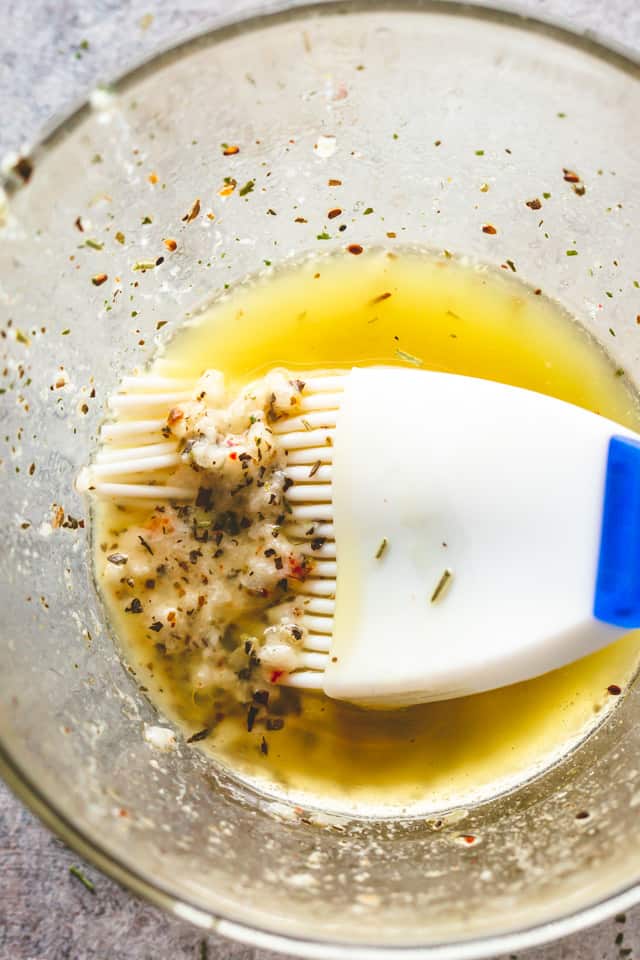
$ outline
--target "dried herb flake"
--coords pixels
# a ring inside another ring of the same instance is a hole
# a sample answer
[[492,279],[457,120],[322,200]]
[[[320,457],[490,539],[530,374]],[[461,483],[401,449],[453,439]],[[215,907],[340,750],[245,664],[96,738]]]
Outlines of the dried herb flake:
[[75,866],[70,866],[69,871],[70,875],[76,878],[91,894],[95,895],[96,893],[95,884],[83,873],[79,867]]
[[384,536],[381,541],[375,554],[375,560],[381,559],[388,546],[388,539]]
[[431,603],[435,603],[443,594],[446,589],[449,585],[453,576],[452,572],[449,568],[445,568],[431,596],[430,601]]

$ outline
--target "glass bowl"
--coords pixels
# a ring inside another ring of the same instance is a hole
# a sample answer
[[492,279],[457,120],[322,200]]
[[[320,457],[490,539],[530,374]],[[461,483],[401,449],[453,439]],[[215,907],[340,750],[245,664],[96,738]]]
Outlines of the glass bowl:
[[[288,808],[242,790],[181,740],[172,752],[158,754],[144,738],[145,725],[157,722],[154,710],[118,657],[91,580],[85,507],[73,490],[73,480],[94,445],[105,402],[122,371],[144,363],[189,313],[263,264],[344,246],[403,243],[449,251],[500,266],[512,262],[519,276],[559,300],[601,341],[632,382],[640,382],[639,330],[640,164],[636,132],[640,106],[639,70],[630,59],[559,29],[504,13],[450,3],[319,4],[225,26],[186,42],[99,91],[30,153],[7,166],[0,229],[3,443],[2,647],[0,657],[1,771],[20,796],[72,846],[134,891],[211,930],[258,945],[311,957],[483,957],[560,936],[637,901],[640,858],[636,808],[640,800],[640,693],[634,687],[609,722],[559,765],[506,797],[426,821],[339,821]],[[371,205],[376,216],[355,217],[344,236],[332,230],[325,213],[335,202],[354,215]],[[239,186],[229,198],[218,195],[229,175]],[[470,849],[457,842],[461,832],[482,838]],[[237,156],[223,156],[223,143],[242,146]],[[576,171],[587,192],[576,191],[568,172]],[[166,237],[178,239],[175,254],[164,250]]]

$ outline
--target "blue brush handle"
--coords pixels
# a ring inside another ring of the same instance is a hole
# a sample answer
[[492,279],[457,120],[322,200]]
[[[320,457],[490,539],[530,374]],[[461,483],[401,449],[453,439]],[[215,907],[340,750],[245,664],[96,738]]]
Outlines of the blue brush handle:
[[599,559],[594,604],[594,616],[598,620],[627,629],[640,628],[640,442],[615,435],[609,442]]

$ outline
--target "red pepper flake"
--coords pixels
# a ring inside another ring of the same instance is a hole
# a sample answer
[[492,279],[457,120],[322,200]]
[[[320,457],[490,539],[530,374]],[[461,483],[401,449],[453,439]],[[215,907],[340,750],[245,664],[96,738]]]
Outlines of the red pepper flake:
[[184,418],[184,411],[178,407],[176,407],[171,409],[167,418],[167,422],[170,427],[174,425]]
[[329,210],[327,215],[329,219],[333,219],[341,215],[342,211],[341,208],[334,208],[330,210]]
[[148,182],[153,185],[157,184],[158,180],[158,178],[157,173],[153,172],[151,172],[148,177]]
[[299,562],[293,554],[288,557],[289,568],[290,572],[289,575],[294,579],[303,581],[307,578],[308,570],[304,562]]
[[269,679],[272,684],[277,683],[279,679],[283,676],[285,670],[280,670],[276,669],[271,672]]
[[395,239],[397,235],[396,232],[390,231],[386,233],[386,236],[391,239]]
[[81,232],[84,232],[84,227],[80,216],[77,216],[74,222],[74,226]]
[[620,686],[616,684],[610,684],[607,689],[610,694],[616,696],[621,695],[622,691]]
[[193,221],[199,215],[200,211],[200,202],[199,198],[195,200],[190,211],[182,217],[182,221],[188,223]]
[[497,229],[491,224],[485,224],[482,228],[483,233],[490,235],[497,235]]
[[237,154],[241,151],[238,145],[237,145],[222,144],[223,156],[232,156]]
[[573,189],[576,195],[580,196],[584,196],[586,192],[586,187],[581,183],[579,184],[574,184]]
[[391,297],[391,292],[385,292],[375,297],[370,300],[370,304],[373,305],[383,302]]
[[580,183],[580,178],[578,174],[571,170],[563,167],[563,178],[566,182],[573,183]]
[[342,180],[338,179],[329,179],[328,181],[328,185],[332,187],[337,186],[341,186],[342,184]]
[[359,244],[354,244],[347,245],[347,251],[354,255],[360,255],[363,251],[363,247]]
[[229,455],[229,459],[233,460],[237,460],[238,454],[237,456],[237,452],[231,452]]
[[99,286],[103,284],[108,278],[106,273],[95,274],[91,279],[94,286]]
[[177,248],[177,243],[175,239],[167,238],[162,241],[169,252],[174,252]]
[[534,295],[538,295],[537,296],[541,295],[542,291],[541,288],[536,288],[534,291]]
[[296,217],[294,221],[294,222],[299,223],[307,223],[308,221],[306,218],[302,217]]
[[526,206],[532,210],[538,210],[542,208],[542,204],[539,198],[534,198],[534,199],[526,202]]
[[235,190],[237,186],[237,182],[235,178],[229,177],[225,177],[223,187],[218,191],[218,195],[222,197],[226,197],[231,195]]
[[477,837],[473,835],[462,835],[460,839],[465,843],[469,845],[474,845],[477,841]]
[[51,523],[53,529],[57,529],[61,527],[65,516],[63,507],[54,503],[53,508],[53,515]]
[[576,814],[575,819],[578,820],[584,820],[589,819],[590,815],[588,811],[581,811]]

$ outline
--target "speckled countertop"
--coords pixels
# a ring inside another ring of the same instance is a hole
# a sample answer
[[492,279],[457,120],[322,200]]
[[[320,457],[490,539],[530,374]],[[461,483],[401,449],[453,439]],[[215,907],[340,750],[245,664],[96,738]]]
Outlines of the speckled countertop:
[[[128,960],[266,960],[273,955],[203,935],[193,928],[144,904],[87,865],[55,838],[0,784],[0,960],[106,960],[113,957]],[[270,8],[269,0],[87,0],[31,0],[26,5],[6,2],[0,4],[0,85],[1,97],[0,154],[19,149],[37,137],[41,126],[99,80],[120,71],[127,61],[138,59],[183,31],[191,31],[208,24],[217,13]],[[542,17],[559,17],[577,29],[593,31],[640,52],[640,3],[636,0],[519,0],[520,9]],[[624,960],[640,953],[640,907],[625,917],[614,918],[580,935],[519,955],[522,960]],[[92,893],[68,872],[77,864],[96,887]]]

